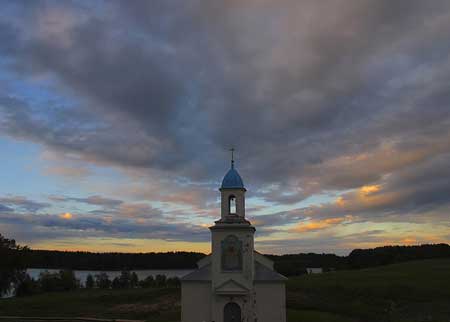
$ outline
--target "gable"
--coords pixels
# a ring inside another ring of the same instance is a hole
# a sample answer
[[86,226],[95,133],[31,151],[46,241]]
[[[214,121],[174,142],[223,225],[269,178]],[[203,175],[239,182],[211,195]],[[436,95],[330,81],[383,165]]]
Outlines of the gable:
[[263,265],[259,262],[255,262],[255,268],[254,281],[257,282],[284,282],[288,279],[287,278],[273,270]]
[[254,257],[255,261],[256,261],[272,270],[274,270],[274,263],[272,260],[256,251],[254,251]]
[[232,279],[230,279],[220,285],[215,289],[215,293],[221,295],[234,295],[247,294],[249,290],[248,288]]
[[211,254],[210,254],[197,261],[197,267],[200,268],[201,268],[211,263]]
[[210,282],[211,280],[211,265],[206,265],[190,273],[181,277],[181,282],[192,281]]

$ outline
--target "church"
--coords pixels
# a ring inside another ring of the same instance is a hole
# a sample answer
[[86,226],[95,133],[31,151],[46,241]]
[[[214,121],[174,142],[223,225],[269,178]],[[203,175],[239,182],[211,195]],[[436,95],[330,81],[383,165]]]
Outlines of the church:
[[254,239],[255,229],[245,217],[245,196],[246,190],[232,158],[231,167],[223,179],[220,189],[221,197],[221,218],[210,227],[212,244],[212,252],[197,263],[198,269],[187,275],[181,279],[182,293],[182,322],[286,322],[285,295],[285,284],[286,278],[274,270],[272,261],[254,250]]

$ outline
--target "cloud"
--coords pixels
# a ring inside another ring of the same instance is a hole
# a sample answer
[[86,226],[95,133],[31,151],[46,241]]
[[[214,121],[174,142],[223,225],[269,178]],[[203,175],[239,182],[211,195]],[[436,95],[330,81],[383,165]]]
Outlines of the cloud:
[[404,236],[394,235],[391,232],[380,229],[362,229],[355,233],[343,233],[336,235],[327,231],[323,231],[319,233],[303,235],[290,238],[276,238],[257,240],[255,243],[259,250],[268,253],[272,252],[281,254],[292,253],[305,253],[310,252],[323,253],[325,249],[327,253],[334,253],[340,255],[347,255],[352,250],[356,248],[371,248],[382,245],[415,245],[436,243],[443,239],[439,237],[420,232]]
[[88,197],[82,198],[73,197],[59,196],[50,196],[49,199],[53,200],[51,201],[62,202],[73,201],[81,203],[83,203],[91,205],[102,206],[114,208],[122,204],[124,202],[121,200],[108,198],[98,195],[93,195]]
[[[111,220],[115,218],[129,218],[144,219],[149,218],[156,219],[160,219],[164,218],[162,211],[151,206],[147,203],[126,202],[122,200],[114,199],[98,195],[94,195],[83,198],[53,195],[48,198],[55,202],[75,202],[88,205],[101,207],[89,211],[90,214],[97,214],[103,216],[105,220]],[[59,216],[65,219],[72,219],[72,214],[68,213],[65,213]]]
[[[306,231],[326,230],[336,224],[326,222],[353,216],[354,221],[447,222],[450,200],[447,194],[450,156],[450,97],[447,85],[450,81],[450,64],[447,34],[450,27],[450,4],[445,1],[422,2],[360,1],[324,2],[284,0],[278,2],[249,0],[206,4],[200,1],[185,3],[112,2],[102,5],[73,2],[61,3],[7,4],[0,16],[0,67],[6,76],[0,80],[0,134],[40,144],[45,152],[42,157],[48,175],[76,178],[96,175],[94,167],[116,169],[132,181],[110,188],[106,195],[125,196],[137,202],[125,202],[126,197],[114,198],[101,197],[102,192],[86,193],[86,198],[62,197],[66,200],[102,207],[95,212],[130,218],[165,217],[146,202],[194,210],[199,216],[212,217],[217,203],[216,188],[228,165],[227,149],[234,145],[237,150],[237,165],[257,208],[259,201],[275,209],[253,217],[259,229],[274,233],[278,226],[297,225]],[[0,200],[6,207],[34,211],[43,210],[45,205],[15,206]],[[336,196],[336,200],[310,204],[308,200],[319,195]]]
[[2,225],[8,225],[12,229],[9,231],[19,233],[24,229],[28,230],[30,235],[25,240],[43,240],[62,239],[70,237],[84,238],[91,237],[106,237],[117,238],[140,239],[144,238],[151,239],[160,239],[170,241],[206,241],[209,237],[209,232],[202,227],[187,223],[169,223],[156,219],[141,220],[133,218],[116,218],[93,216],[80,214],[74,215],[70,213],[66,213],[58,215],[54,214],[41,214],[37,215],[29,214],[23,214],[1,213],[0,218]]
[[[274,30],[260,23],[274,9],[268,2],[252,2],[247,5],[230,5],[220,9],[204,5],[181,6],[177,9],[186,15],[184,19],[169,19],[173,13],[171,4],[151,9],[141,2],[120,11],[113,7],[101,20],[74,6],[46,7],[32,10],[33,21],[54,21],[55,12],[62,17],[79,14],[78,20],[56,29],[71,39],[70,49],[39,35],[49,33],[37,28],[29,41],[23,40],[23,52],[17,53],[28,73],[53,73],[59,80],[59,85],[67,87],[85,100],[94,119],[92,131],[81,131],[83,124],[69,119],[70,111],[47,115],[49,123],[39,127],[30,120],[32,126],[20,128],[30,132],[40,130],[41,135],[31,134],[54,148],[62,148],[98,159],[129,166],[171,169],[198,161],[210,172],[212,165],[204,155],[213,153],[221,160],[227,144],[234,143],[242,147],[240,157],[254,166],[246,168],[261,182],[271,181],[302,170],[305,166],[350,151],[349,138],[364,152],[371,146],[382,143],[378,127],[380,121],[391,137],[399,133],[398,128],[388,124],[398,122],[398,118],[390,119],[401,112],[412,120],[417,120],[418,109],[398,107],[393,111],[388,107],[398,103],[399,96],[378,97],[386,107],[374,107],[370,100],[380,91],[389,90],[378,78],[391,79],[393,71],[385,70],[386,76],[370,71],[373,64],[388,68],[393,58],[404,55],[409,64],[423,68],[419,61],[421,53],[414,50],[426,35],[440,36],[434,31],[446,27],[441,24],[418,27],[412,17],[421,16],[431,19],[442,14],[438,5],[428,7],[418,3],[393,10],[391,4],[375,5],[353,2],[331,17],[320,9],[323,5],[285,1],[272,20],[280,22]],[[113,24],[119,12],[123,19],[130,23],[131,35]],[[320,25],[310,26],[311,17],[320,13],[326,15]],[[256,18],[235,23],[233,16],[236,12]],[[153,16],[171,21],[165,27],[149,22]],[[192,71],[189,66],[198,66],[205,61],[212,62],[207,70]],[[185,174],[189,176],[202,176],[193,165],[187,168]],[[414,26],[417,30],[417,38],[404,36],[404,32]],[[428,66],[428,74],[435,76],[443,72],[434,66]],[[385,26],[370,43],[366,42],[379,26]],[[408,81],[409,87],[422,85],[420,78]],[[230,134],[237,131],[241,140],[229,142]],[[249,119],[262,126],[250,128],[244,125]],[[429,91],[423,90],[414,95],[420,101],[422,95],[430,95]],[[354,138],[354,131],[372,132]],[[186,76],[193,80],[191,88],[186,86]],[[446,68],[445,61],[439,60],[434,63]],[[219,74],[223,76],[216,83],[210,82]],[[408,95],[410,90],[399,91],[395,94]],[[146,66],[145,73],[138,73],[140,66]],[[53,123],[60,123],[57,136]],[[213,172],[218,176],[220,167],[214,166]],[[322,143],[332,141],[325,151]],[[282,144],[286,137],[292,138],[288,144]],[[218,46],[223,55],[219,56],[214,46]],[[251,44],[243,41],[253,35]],[[152,41],[142,43],[140,36]],[[217,27],[208,29],[213,20]],[[251,59],[251,64],[237,62]],[[395,70],[398,84],[400,71]],[[341,46],[333,46],[339,38]],[[223,18],[213,19],[220,12]],[[412,98],[410,106],[418,103]],[[353,59],[345,59],[350,52]],[[295,151],[302,151],[300,159]],[[193,19],[203,14],[204,19]],[[111,144],[114,139],[122,144]],[[372,61],[378,55],[378,64]],[[275,38],[279,44],[273,48]],[[367,87],[374,87],[369,94]],[[160,37],[163,31],[168,37]],[[261,32],[261,27],[269,32]]]
[[310,252],[323,253],[322,249],[326,249],[328,253],[334,253],[343,255],[347,255],[349,251],[357,247],[357,245],[382,243],[386,239],[384,238],[385,232],[382,230],[365,230],[357,233],[343,234],[338,236],[327,233],[323,234],[318,234],[298,237],[298,235],[292,238],[278,238],[263,240],[257,240],[256,243],[261,250],[267,252],[270,250],[276,253],[305,253]]
[[11,207],[21,211],[36,212],[51,206],[49,203],[46,203],[34,201],[27,198],[23,196],[3,196],[5,197],[0,197],[0,202]]
[[0,212],[12,212],[13,210],[13,209],[8,207],[4,205],[1,205],[0,203]]
[[294,232],[308,232],[321,230],[329,228],[342,223],[345,221],[351,221],[351,216],[347,216],[344,218],[329,218],[322,220],[314,221],[310,221],[305,223],[301,223],[297,225],[294,229],[291,230]]

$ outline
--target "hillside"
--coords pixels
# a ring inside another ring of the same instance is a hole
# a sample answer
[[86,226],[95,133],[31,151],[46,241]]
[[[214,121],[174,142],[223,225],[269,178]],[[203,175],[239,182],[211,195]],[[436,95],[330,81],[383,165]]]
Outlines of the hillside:
[[437,321],[450,321],[450,259],[434,259],[430,260],[415,261],[359,270],[333,272],[319,275],[307,275],[290,279],[287,286],[287,303],[289,310],[289,322],[300,321],[312,321],[316,322],[325,321],[353,322],[360,321],[394,322]]

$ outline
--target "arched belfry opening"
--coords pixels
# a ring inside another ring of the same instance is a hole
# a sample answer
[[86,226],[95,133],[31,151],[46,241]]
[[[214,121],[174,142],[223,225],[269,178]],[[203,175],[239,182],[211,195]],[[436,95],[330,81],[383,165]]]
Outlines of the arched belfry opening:
[[229,214],[232,215],[236,215],[237,213],[236,201],[236,197],[234,195],[230,195],[229,197],[228,204]]

